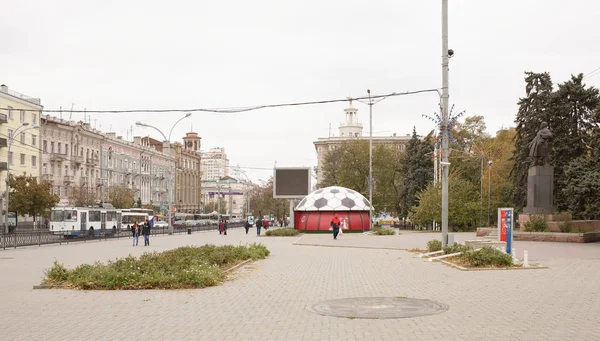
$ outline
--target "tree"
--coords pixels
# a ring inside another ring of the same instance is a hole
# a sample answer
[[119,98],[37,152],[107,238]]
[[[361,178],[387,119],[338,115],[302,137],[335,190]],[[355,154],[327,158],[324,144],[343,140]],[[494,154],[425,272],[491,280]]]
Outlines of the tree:
[[564,181],[568,184],[563,191],[566,199],[566,206],[569,211],[573,213],[574,218],[591,220],[600,219],[600,163],[586,156],[582,156],[572,161],[564,170]]
[[590,133],[594,126],[595,110],[600,103],[599,90],[593,87],[587,87],[583,82],[583,73],[572,77],[569,81],[559,84],[557,91],[553,93],[550,104],[552,113],[549,126],[553,134],[553,144],[551,159],[554,170],[555,185],[554,190],[554,204],[560,210],[565,210],[569,205],[569,199],[565,196],[569,191],[564,189],[570,186],[564,173],[571,162],[582,157],[587,157],[591,148],[590,144],[592,137]]
[[97,204],[99,198],[97,190],[93,188],[89,188],[86,186],[73,186],[75,187],[70,187],[69,192],[69,201],[70,205],[78,207],[84,207]]
[[[322,170],[324,171],[321,187],[340,186],[353,189],[368,198],[369,194],[369,142],[365,140],[349,140],[325,154]],[[399,200],[402,183],[401,173],[402,153],[399,145],[378,145],[373,147],[373,176],[374,180],[373,193],[373,205],[376,211],[388,211],[397,212],[399,207]]]
[[541,73],[525,72],[526,92],[526,97],[519,99],[518,103],[519,107],[515,121],[516,125],[515,147],[512,158],[513,166],[510,174],[513,185],[512,195],[514,204],[518,210],[526,205],[527,185],[527,178],[528,170],[530,165],[529,156],[530,149],[529,144],[533,139],[539,129],[542,122],[548,122],[551,127],[553,126],[550,120],[552,115],[549,109],[553,88],[551,77],[547,72]]
[[115,208],[120,209],[126,209],[131,208],[135,206],[135,197],[134,199],[135,194],[134,190],[127,187],[123,185],[119,185],[117,186],[113,186],[109,188],[108,193],[108,197],[109,201]]
[[16,211],[21,215],[27,214],[33,217],[35,222],[38,216],[46,213],[57,204],[60,200],[59,196],[55,194],[51,194],[51,185],[48,181],[37,182],[37,177],[22,175],[15,177],[11,177],[9,180],[10,195],[9,210]]
[[418,204],[418,199],[417,194],[421,191],[432,181],[434,168],[433,163],[433,144],[431,140],[431,134],[425,141],[421,141],[418,136],[415,128],[413,128],[412,138],[407,145],[406,151],[402,158],[402,162],[400,166],[400,170],[402,177],[403,186],[399,194],[399,209],[398,213],[400,217],[407,217],[412,207]]
[[277,199],[273,198],[273,179],[272,177],[262,186],[255,188],[250,197],[250,210],[256,218],[272,214],[276,217],[289,216],[289,201],[286,199]]
[[[476,225],[477,215],[481,208],[478,188],[470,182],[461,178],[456,174],[451,174],[449,181],[449,202],[448,217],[449,225],[454,231],[463,230]],[[441,183],[434,184],[430,183],[425,189],[418,194],[419,206],[413,206],[409,215],[410,219],[414,222],[422,226],[426,226],[434,221],[441,222]]]

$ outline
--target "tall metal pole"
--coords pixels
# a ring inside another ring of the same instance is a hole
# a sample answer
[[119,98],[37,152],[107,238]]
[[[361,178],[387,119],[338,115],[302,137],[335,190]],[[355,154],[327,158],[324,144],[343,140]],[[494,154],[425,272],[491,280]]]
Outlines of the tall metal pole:
[[373,226],[373,211],[372,196],[373,178],[372,171],[372,111],[373,103],[370,97],[370,90],[371,89],[367,90],[369,98],[369,121],[370,119],[369,128],[369,180],[368,178],[369,184],[369,201],[370,205],[369,226],[369,230],[372,230]]
[[[170,183],[173,176],[174,178],[175,174],[175,170],[171,168],[175,162],[175,158],[171,158],[171,144],[170,140],[171,139],[167,140],[168,146],[168,155],[172,162],[169,163],[171,171],[170,177],[166,181],[169,182],[168,190],[169,198],[168,202],[169,220],[169,235],[173,235],[173,218],[172,220],[173,215],[172,208],[173,194],[173,190]],[[164,138],[164,133],[163,136]],[[173,188],[175,187],[174,185]]]
[[448,185],[449,163],[448,159],[449,153],[449,114],[448,110],[449,104],[449,66],[448,43],[448,0],[442,0],[442,96],[441,100],[442,110],[442,169],[443,173],[442,178],[442,246],[446,248],[448,241]]
[[490,224],[490,215],[491,197],[491,171],[492,165],[491,161],[488,161],[489,168],[488,177],[488,220],[487,225],[489,228]]
[[218,217],[218,224],[220,223],[221,219],[220,209],[221,193],[219,182],[219,180],[216,181],[216,182],[218,190],[217,201],[217,205],[218,205],[217,209]]

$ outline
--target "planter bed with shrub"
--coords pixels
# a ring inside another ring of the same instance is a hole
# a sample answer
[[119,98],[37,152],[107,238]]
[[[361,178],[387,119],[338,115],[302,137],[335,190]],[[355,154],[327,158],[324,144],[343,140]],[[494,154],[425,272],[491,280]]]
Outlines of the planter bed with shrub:
[[275,229],[269,230],[266,232],[266,236],[295,236],[299,234],[300,232],[294,228],[281,228],[279,229]]
[[184,289],[201,288],[218,285],[226,279],[226,270],[245,261],[263,259],[269,255],[270,251],[263,244],[252,244],[247,246],[239,246],[227,245],[223,246],[207,245],[196,247],[188,246],[162,252],[145,253],[139,257],[130,256],[105,263],[84,264],[70,270],[55,261],[52,267],[46,270],[41,286],[49,288],[56,287],[90,290],[127,290],[150,289]]

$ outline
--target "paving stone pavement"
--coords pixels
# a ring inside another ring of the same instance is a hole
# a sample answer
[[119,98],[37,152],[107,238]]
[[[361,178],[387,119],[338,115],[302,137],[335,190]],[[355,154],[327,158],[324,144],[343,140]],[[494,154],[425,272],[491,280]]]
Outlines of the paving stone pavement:
[[[0,340],[7,340],[268,340],[600,340],[600,292],[600,244],[555,244],[551,250],[546,243],[521,244],[550,269],[533,270],[463,272],[438,263],[430,263],[404,250],[365,248],[359,246],[409,248],[438,235],[410,233],[399,236],[369,236],[344,234],[337,245],[354,247],[328,247],[291,244],[300,243],[331,245],[330,235],[308,235],[299,240],[295,237],[259,237],[234,228],[227,237],[212,233],[153,237],[150,247],[132,247],[130,239],[24,248],[0,252]],[[245,265],[221,286],[197,290],[103,291],[33,290],[32,286],[38,284],[43,272],[55,259],[70,267],[83,263],[108,260],[131,254],[138,255],[146,251],[161,251],[184,245],[252,243],[256,241],[264,243],[272,252],[268,259]],[[449,305],[449,310],[439,315],[406,319],[370,320],[327,317],[311,313],[304,308],[311,303],[346,297],[408,297],[434,300]],[[457,236],[471,239],[474,234]]]

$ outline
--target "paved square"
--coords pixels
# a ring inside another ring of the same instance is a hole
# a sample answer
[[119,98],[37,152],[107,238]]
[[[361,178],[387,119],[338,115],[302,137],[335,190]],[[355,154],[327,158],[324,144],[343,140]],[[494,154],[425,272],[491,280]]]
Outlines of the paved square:
[[[307,235],[303,237],[256,237],[252,230],[247,236],[242,229],[232,229],[227,237],[214,232],[152,237],[151,247],[132,247],[129,239],[24,248],[0,251],[0,340],[130,340],[140,339],[163,340],[514,340],[600,340],[600,244],[557,244],[526,242],[514,242],[519,254],[528,249],[531,258],[551,267],[544,270],[496,271],[463,272],[438,263],[430,263],[400,249],[423,248],[428,239],[439,238],[439,234],[409,233],[397,236],[371,236],[346,234],[334,242],[329,235]],[[220,286],[197,290],[108,291],[32,290],[33,285],[39,284],[43,269],[49,267],[55,259],[70,267],[83,263],[108,260],[131,254],[138,255],[146,251],[162,251],[183,245],[256,243],[264,243],[273,252],[269,258],[249,265],[237,272],[234,279]],[[438,315],[406,319],[370,320],[327,317],[308,312],[305,307],[316,302],[348,297],[406,297],[431,300],[447,304],[450,310]],[[472,239],[475,234],[458,234],[456,240]]]

